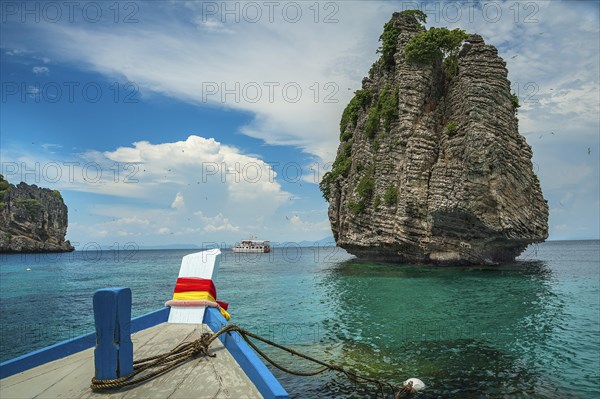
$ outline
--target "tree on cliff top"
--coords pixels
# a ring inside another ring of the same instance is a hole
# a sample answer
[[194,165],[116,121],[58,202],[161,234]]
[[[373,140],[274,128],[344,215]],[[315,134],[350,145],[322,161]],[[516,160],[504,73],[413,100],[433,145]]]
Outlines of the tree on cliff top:
[[400,15],[410,15],[414,16],[417,20],[417,21],[421,23],[425,23],[427,18],[427,14],[426,14],[422,11],[418,9],[410,9],[412,10],[407,10],[400,12]]
[[9,186],[10,185],[8,181],[4,179],[4,177],[1,173],[0,176],[0,191],[6,190]]
[[452,57],[456,56],[463,42],[468,36],[464,30],[460,29],[456,29],[450,30],[444,27],[440,28],[433,27],[428,30],[420,33],[412,37],[407,43],[404,49],[405,58],[410,61],[425,63],[431,62],[440,55],[444,58]]
[[[393,57],[397,50],[397,41],[400,31],[396,27],[393,19],[384,24],[384,32],[380,35],[379,40],[381,42],[381,46],[376,51],[377,54],[382,54],[383,65],[389,67],[395,64]],[[412,15],[418,22],[423,23],[427,20],[427,15],[423,12],[419,10],[406,10],[399,13],[402,15]]]

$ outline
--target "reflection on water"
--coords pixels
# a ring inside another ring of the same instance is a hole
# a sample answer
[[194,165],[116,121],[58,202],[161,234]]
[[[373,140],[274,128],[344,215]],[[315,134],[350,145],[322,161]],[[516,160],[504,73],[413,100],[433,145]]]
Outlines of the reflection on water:
[[527,261],[495,267],[477,267],[443,268],[369,263],[352,260],[339,264],[321,283],[332,299],[332,314],[325,339],[331,342],[342,340],[349,349],[342,351],[340,360],[375,377],[382,377],[397,384],[408,377],[417,377],[427,382],[428,388],[422,397],[535,397],[564,397],[567,393],[560,375],[547,375],[548,362],[570,361],[565,347],[554,348],[550,339],[560,333],[564,305],[554,291],[555,278],[551,269],[543,261]]

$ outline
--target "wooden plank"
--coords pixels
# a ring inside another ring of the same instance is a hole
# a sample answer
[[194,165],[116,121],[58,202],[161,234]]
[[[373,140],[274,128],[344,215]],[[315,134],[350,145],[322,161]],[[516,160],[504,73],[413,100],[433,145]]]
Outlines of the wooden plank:
[[[71,358],[66,362],[59,360],[59,364],[55,364],[50,367],[41,366],[33,370],[33,374],[27,372],[18,374],[3,380],[0,386],[0,397],[5,398],[24,398],[43,397],[44,392],[58,382],[66,380],[70,380],[70,377],[79,370],[84,369],[89,370],[93,368],[86,365],[93,364],[93,352],[89,349],[86,351],[82,352],[72,357],[78,357],[78,359]],[[87,356],[80,356],[81,353],[86,353]],[[89,374],[88,377],[88,386],[90,379]],[[76,394],[70,397],[77,397]]]
[[[56,369],[47,371],[45,377],[50,379],[50,382],[45,382],[43,379],[34,383],[37,385],[42,385],[46,388],[36,395],[41,398],[79,398],[103,395],[105,394],[93,394],[90,388],[91,376],[95,370],[89,365],[93,365],[92,350],[88,350],[68,358],[59,360],[57,367],[63,367],[70,370],[68,377],[58,378],[53,374]],[[161,329],[152,328],[133,335],[132,340],[137,348],[151,347],[160,339]],[[78,357],[83,357],[86,363],[77,363],[81,365],[72,370],[69,366],[69,361],[76,361]],[[138,358],[144,357],[149,355],[143,353],[139,355],[135,353]],[[43,367],[38,367],[38,369],[43,369]]]
[[[95,332],[79,336],[18,357],[7,361],[0,364],[0,379],[2,379],[33,368],[71,355],[92,347],[96,344]],[[165,307],[147,314],[137,317],[131,321],[131,334],[137,332],[167,321],[170,309]]]
[[[120,398],[187,398],[191,397],[200,398],[261,398],[262,396],[221,343],[217,340],[211,346],[211,351],[218,356],[214,358],[198,358],[191,360],[166,374],[129,389],[110,392],[93,393],[89,387],[94,372],[93,349],[89,349],[76,354],[3,379],[0,383],[0,398],[101,398],[105,399]],[[198,338],[203,331],[210,331],[207,325],[177,324],[164,323],[132,336],[136,349],[136,359],[166,352],[182,342]]]
[[[150,341],[146,345],[136,348],[136,357],[142,358],[168,352],[180,343],[193,341],[201,336],[197,331],[199,325],[185,324],[176,324],[168,323],[163,325],[159,333]],[[125,392],[121,397],[124,398],[169,397],[174,393],[186,374],[192,371],[189,364],[185,364],[170,372],[148,381],[143,384],[143,389],[131,389]]]
[[[70,369],[69,365],[76,364],[75,369],[79,369],[79,365],[84,361],[93,363],[93,350],[85,350],[77,353],[68,357],[54,361],[52,367],[36,367],[26,372],[19,373],[10,378],[3,379],[0,386],[4,389],[24,382],[31,382],[31,380],[49,373],[53,373],[57,380],[63,378],[57,375],[62,369]],[[161,330],[150,328],[137,333],[132,336],[132,341],[136,348],[142,348],[159,334]],[[86,378],[91,382],[91,378],[89,374]],[[88,372],[86,368],[82,368],[86,372]]]
[[[221,335],[219,338],[228,351],[249,378],[253,382],[260,393],[265,399],[289,399],[288,393],[260,359],[253,349],[252,350],[238,333],[233,332],[231,335],[227,334]],[[204,321],[213,331],[217,331],[228,324],[217,308],[209,308],[206,313]]]

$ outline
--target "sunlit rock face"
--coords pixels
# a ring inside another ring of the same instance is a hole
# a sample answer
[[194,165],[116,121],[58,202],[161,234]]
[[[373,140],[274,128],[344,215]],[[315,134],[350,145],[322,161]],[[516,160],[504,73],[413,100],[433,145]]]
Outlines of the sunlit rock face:
[[403,51],[410,38],[425,30],[413,16],[395,13],[391,20],[398,33],[393,63],[385,66],[381,58],[373,67],[368,78],[364,79],[353,108],[342,122],[341,141],[336,162],[337,171],[324,179],[320,186],[329,202],[328,214],[337,244],[360,258],[399,262],[449,264],[475,264],[513,260],[530,244],[544,241],[548,235],[548,207],[532,165],[532,152],[524,137],[519,134],[515,100],[511,94],[506,65],[494,46],[487,45],[479,35],[470,36],[458,54],[456,68],[450,73],[441,58],[427,64],[406,62]]
[[29,185],[23,182],[15,186],[10,184],[0,175],[0,253],[21,252],[65,252],[74,250],[73,246],[65,239],[68,223],[68,210],[59,192],[45,188],[40,188],[35,185]]

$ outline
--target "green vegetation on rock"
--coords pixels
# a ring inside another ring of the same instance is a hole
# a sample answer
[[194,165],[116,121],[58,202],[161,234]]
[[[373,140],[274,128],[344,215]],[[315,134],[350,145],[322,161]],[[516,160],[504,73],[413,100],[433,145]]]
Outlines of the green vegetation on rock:
[[0,192],[7,191],[10,186],[9,182],[5,180],[3,175],[0,174]]
[[364,128],[365,134],[370,138],[374,138],[379,130],[379,117],[376,106],[370,109]]
[[406,10],[399,13],[402,15],[412,15],[416,18],[418,22],[422,23],[426,23],[427,16],[423,11],[416,9],[412,9],[410,10]]
[[375,70],[379,68],[379,62],[377,61],[373,63],[369,70],[369,74],[368,75],[370,79],[374,79],[375,75]]
[[63,199],[61,194],[59,190],[54,190],[52,191],[54,196],[58,199],[62,201],[63,201]]
[[381,145],[382,144],[378,141],[380,140],[373,140],[372,145],[372,149],[374,152],[378,152]]
[[394,21],[390,19],[384,26],[384,30],[379,39],[382,43],[380,47],[377,49],[376,53],[381,54],[382,66],[387,69],[389,69],[395,65],[394,56],[396,52],[397,42],[398,36],[400,32],[394,25]]
[[517,93],[512,93],[511,96],[511,101],[513,108],[513,110],[515,114],[518,113],[518,108],[520,108],[520,105],[518,97],[516,94]]
[[371,101],[372,95],[369,91],[364,89],[362,90],[357,90],[354,97],[353,97],[344,110],[340,122],[340,141],[348,141],[352,136],[352,132],[346,129],[350,125],[355,128],[358,119],[359,111],[368,107]]
[[445,129],[448,136],[452,137],[456,135],[457,133],[457,123],[453,121],[449,121],[451,122],[448,122]]
[[399,191],[395,184],[392,184],[387,187],[385,192],[384,195],[384,200],[385,204],[389,207],[394,206],[397,204]]
[[330,186],[341,176],[347,176],[350,170],[352,162],[351,156],[352,142],[345,142],[342,151],[338,155],[332,166],[332,170],[324,175],[319,185],[319,186],[324,198],[329,202],[330,194]]
[[348,201],[348,207],[353,213],[357,215],[361,213],[365,210],[368,203],[372,198],[375,190],[375,166],[371,165],[364,176],[360,179],[356,189],[359,198],[358,202],[352,200]]
[[[397,49],[397,42],[400,31],[395,25],[393,20],[389,20],[384,26],[383,32],[378,39],[382,43],[375,53],[381,54],[381,59],[374,63],[369,72],[369,77],[373,80],[375,69],[378,68],[384,68],[390,70],[395,64],[394,55]],[[416,10],[406,10],[399,13],[402,15],[411,15],[415,17],[418,22],[422,23],[426,22],[427,16],[424,12],[414,9]]]
[[457,55],[453,55],[448,57],[444,60],[444,64],[447,74],[450,78],[452,78],[456,76],[458,72],[458,57]]
[[[410,62],[423,63],[430,63],[439,57],[444,58],[457,57],[458,53],[463,41],[468,37],[467,33],[463,30],[457,29],[450,30],[444,27],[440,28],[433,27],[428,30],[420,33],[412,37],[407,43],[404,49],[405,59]],[[447,66],[454,63],[448,60]]]
[[379,208],[379,207],[381,204],[381,196],[377,195],[375,198],[374,203],[374,207],[375,209]]
[[367,201],[371,199],[375,188],[375,182],[374,177],[375,171],[375,167],[371,166],[365,175],[361,178],[357,187],[357,191],[359,195],[362,199]]
[[5,204],[4,201],[4,197],[7,191],[9,190],[10,186],[9,182],[5,180],[3,175],[1,173],[0,176],[0,210],[4,208]]
[[386,132],[389,132],[393,121],[397,120],[398,116],[399,93],[397,89],[391,89],[386,85],[379,96],[376,104],[370,109],[367,120],[365,123],[365,133],[370,139],[374,139],[382,126]]
[[22,199],[18,198],[16,201],[16,205],[25,209],[33,220],[37,220],[37,216],[43,209],[42,205],[39,200],[35,199]]
[[399,93],[397,89],[389,90],[390,89],[386,86],[380,96],[377,105],[379,114],[380,114],[383,121],[383,126],[386,132],[388,132],[391,126],[392,122],[398,118]]
[[[329,201],[330,195],[330,186],[334,182],[341,176],[347,176],[352,164],[351,154],[352,144],[352,133],[348,127],[349,126],[355,127],[358,120],[359,111],[366,109],[372,101],[372,94],[366,89],[356,91],[355,95],[344,111],[340,123],[340,139],[344,144],[343,150],[337,156],[332,166],[332,170],[324,175],[319,185],[324,198]],[[365,132],[369,138],[373,139],[380,130],[382,125],[386,132],[390,129],[392,122],[398,118],[398,109],[399,97],[397,89],[392,91],[387,85],[381,93],[376,103],[369,111],[368,117],[365,123]]]
[[356,202],[353,200],[349,200],[347,204],[348,207],[353,214],[357,215],[363,212],[365,208],[365,206],[364,202],[360,201],[361,202]]

